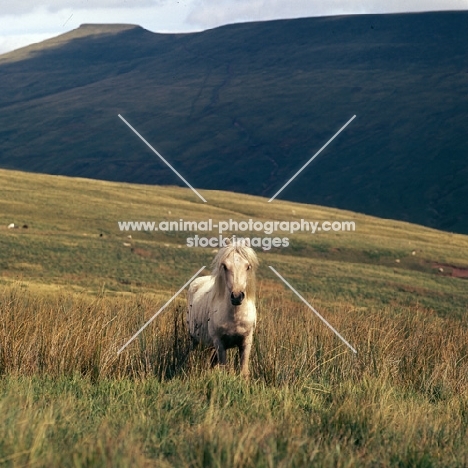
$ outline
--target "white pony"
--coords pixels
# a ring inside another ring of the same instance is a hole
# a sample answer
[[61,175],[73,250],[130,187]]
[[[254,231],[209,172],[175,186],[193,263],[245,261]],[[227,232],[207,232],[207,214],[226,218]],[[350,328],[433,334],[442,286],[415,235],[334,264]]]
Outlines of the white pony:
[[212,265],[212,275],[198,278],[191,283],[188,293],[187,325],[194,344],[202,343],[207,346],[214,347],[215,352],[212,359],[212,364],[226,364],[226,350],[235,347],[239,348],[241,375],[248,377],[249,373],[249,360],[256,321],[255,290],[255,271],[258,265],[258,259],[253,249],[234,241],[220,250],[214,259]]

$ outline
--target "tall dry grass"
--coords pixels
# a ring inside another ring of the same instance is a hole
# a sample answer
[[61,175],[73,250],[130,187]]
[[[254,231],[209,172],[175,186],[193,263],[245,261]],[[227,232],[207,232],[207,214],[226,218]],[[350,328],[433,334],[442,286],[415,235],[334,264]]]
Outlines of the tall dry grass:
[[316,302],[317,309],[359,350],[356,357],[289,292],[259,283],[259,318],[252,361],[252,380],[245,382],[234,374],[238,365],[235,353],[231,351],[227,373],[209,369],[210,350],[198,349],[187,355],[189,342],[185,329],[185,303],[180,297],[118,357],[116,352],[164,302],[150,296],[92,297],[65,292],[52,295],[30,293],[19,285],[2,289],[0,296],[0,407],[5,423],[0,425],[0,464],[7,466],[166,466],[334,466],[464,466],[468,461],[465,439],[468,434],[468,337],[466,319],[442,318],[430,311],[418,308],[354,308],[346,303],[330,306]]
[[[319,311],[359,350],[356,356],[301,303],[296,302],[289,292],[272,288],[260,284],[258,308],[258,324],[252,361],[252,377],[274,385],[294,385],[308,381],[328,385],[346,380],[357,381],[366,377],[379,378],[437,399],[449,394],[466,392],[468,388],[468,344],[467,319],[440,318],[433,312],[418,308],[354,308],[345,304],[329,307],[319,304]],[[117,350],[165,303],[148,295],[111,297],[103,295],[93,297],[65,292],[61,294],[31,294],[18,285],[4,288],[0,294],[0,374],[46,374],[52,376],[82,374],[93,379],[156,376],[166,379],[178,375],[194,375],[208,366],[209,351],[198,350],[188,355],[189,343],[185,326],[185,301],[181,296],[117,357]],[[230,366],[235,368],[237,364],[236,352],[231,351]]]

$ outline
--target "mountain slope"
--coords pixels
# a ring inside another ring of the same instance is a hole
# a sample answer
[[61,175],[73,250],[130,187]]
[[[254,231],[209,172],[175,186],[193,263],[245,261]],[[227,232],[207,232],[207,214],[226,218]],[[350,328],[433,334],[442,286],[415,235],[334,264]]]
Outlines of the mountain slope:
[[195,186],[200,188],[229,190],[271,197],[354,113],[358,118],[282,193],[279,198],[337,207],[449,230],[468,233],[468,198],[468,171],[466,125],[468,114],[468,83],[467,66],[468,16],[467,12],[396,15],[376,15],[303,19],[232,25],[194,34],[161,35],[133,26],[103,27],[89,24],[54,41],[0,56],[0,166],[4,168],[152,184],[182,184],[179,180],[116,116],[120,113]]
[[[465,276],[468,272],[468,236],[447,233],[407,223],[385,220],[345,211],[282,201],[270,205],[265,198],[219,191],[202,191],[210,204],[201,203],[188,188],[148,186],[0,170],[1,197],[0,202],[0,283],[10,283],[19,279],[44,287],[70,287],[98,291],[105,285],[106,290],[125,292],[149,291],[164,295],[174,292],[203,265],[209,266],[214,256],[213,248],[189,247],[187,239],[195,235],[218,238],[218,231],[186,231],[120,230],[118,221],[205,221],[213,218],[213,224],[232,219],[238,222],[250,220],[265,222],[272,220],[291,222],[304,220],[316,222],[354,221],[355,231],[276,232],[227,230],[223,237],[235,235],[262,238],[288,238],[289,247],[257,249],[261,264],[258,275],[263,285],[277,289],[279,282],[267,266],[273,265],[301,291],[323,304],[347,303],[356,307],[410,304],[444,316],[465,316],[468,299]],[[10,222],[18,225],[19,229],[7,229]]]

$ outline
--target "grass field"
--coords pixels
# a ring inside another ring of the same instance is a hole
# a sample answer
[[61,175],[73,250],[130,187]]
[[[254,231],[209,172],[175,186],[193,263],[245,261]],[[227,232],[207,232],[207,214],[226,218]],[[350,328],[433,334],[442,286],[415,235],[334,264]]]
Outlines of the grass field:
[[[468,238],[390,220],[382,220],[354,213],[278,201],[268,204],[265,199],[223,192],[202,192],[210,204],[202,204],[189,189],[142,186],[0,171],[0,412],[0,466],[124,467],[129,466],[230,466],[241,467],[306,466],[345,467],[374,466],[461,467],[467,465],[468,385],[467,280],[451,275],[468,267]],[[183,294],[118,357],[117,350],[203,265],[209,265],[214,254],[211,249],[185,247],[186,233],[138,232],[119,232],[117,222],[123,220],[207,219],[314,220],[351,220],[356,222],[356,232],[290,235],[290,248],[259,252],[258,320],[249,383],[238,377],[236,355],[231,352],[227,371],[209,369],[210,350],[198,349],[189,354],[184,322],[185,304]],[[333,324],[359,352],[354,356],[267,268],[272,265]],[[14,221],[19,229],[6,229]]]

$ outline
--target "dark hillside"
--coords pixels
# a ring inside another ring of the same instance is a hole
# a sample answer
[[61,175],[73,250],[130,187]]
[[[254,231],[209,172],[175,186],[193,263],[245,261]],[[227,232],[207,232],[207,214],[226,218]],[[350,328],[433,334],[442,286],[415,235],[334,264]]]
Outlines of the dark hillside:
[[358,117],[278,198],[337,207],[384,217],[400,219],[452,231],[468,233],[468,53],[468,14],[464,12],[394,15],[374,15],[302,19],[231,25],[195,34],[161,35],[131,26],[86,25],[61,37],[0,57],[0,167],[39,172],[155,184],[181,184],[177,179],[116,116],[120,113],[197,188],[229,190],[271,197],[354,113]]

